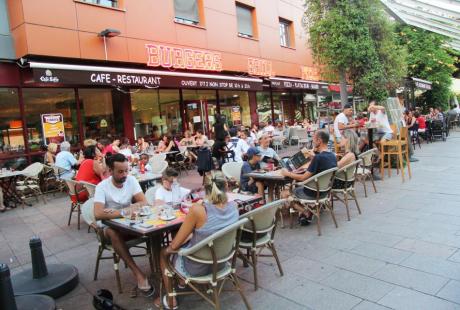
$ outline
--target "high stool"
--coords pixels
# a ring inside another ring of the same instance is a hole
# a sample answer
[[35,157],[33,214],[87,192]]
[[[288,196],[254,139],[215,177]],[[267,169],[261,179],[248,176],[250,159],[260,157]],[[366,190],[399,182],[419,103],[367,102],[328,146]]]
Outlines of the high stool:
[[[387,156],[388,174],[391,178],[391,156],[396,154],[397,158],[397,172],[399,175],[399,168],[401,168],[401,173],[402,181],[405,182],[404,169],[404,165],[403,158],[405,157],[409,178],[411,178],[411,172],[409,156],[409,146],[410,140],[408,136],[408,131],[407,127],[401,127],[399,134],[400,135],[396,135],[396,139],[388,141],[381,141],[380,146],[380,152],[381,158],[380,169],[382,181],[384,177],[384,162],[385,156]],[[393,131],[397,134],[397,130]]]

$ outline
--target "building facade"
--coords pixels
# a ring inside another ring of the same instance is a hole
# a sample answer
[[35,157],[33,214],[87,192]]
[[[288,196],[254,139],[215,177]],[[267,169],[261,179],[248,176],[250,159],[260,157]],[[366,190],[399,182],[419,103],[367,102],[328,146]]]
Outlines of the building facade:
[[6,16],[0,16],[0,39],[11,44],[0,50],[0,100],[1,160],[6,161],[20,157],[27,162],[41,160],[44,146],[51,141],[66,140],[78,148],[85,138],[119,137],[156,139],[161,134],[201,129],[210,134],[216,111],[224,115],[228,124],[249,126],[255,123],[270,121],[292,122],[312,115],[312,107],[316,105],[318,90],[327,89],[327,84],[320,81],[317,69],[313,63],[302,21],[304,8],[301,0],[34,0],[0,0],[0,8],[6,5]]

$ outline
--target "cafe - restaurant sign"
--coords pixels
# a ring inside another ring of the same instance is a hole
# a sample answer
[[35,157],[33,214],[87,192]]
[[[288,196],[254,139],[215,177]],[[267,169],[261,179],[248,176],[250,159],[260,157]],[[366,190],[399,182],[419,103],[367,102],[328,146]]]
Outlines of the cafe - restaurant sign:
[[151,44],[147,44],[145,45],[147,52],[147,66],[180,69],[196,70],[211,71],[215,71],[219,72],[222,71],[222,59],[221,54],[217,52],[195,49],[174,47],[165,45]]
[[41,119],[44,141],[45,145],[48,145],[50,143],[60,143],[65,141],[64,121],[62,113],[54,113],[52,114],[42,114]]

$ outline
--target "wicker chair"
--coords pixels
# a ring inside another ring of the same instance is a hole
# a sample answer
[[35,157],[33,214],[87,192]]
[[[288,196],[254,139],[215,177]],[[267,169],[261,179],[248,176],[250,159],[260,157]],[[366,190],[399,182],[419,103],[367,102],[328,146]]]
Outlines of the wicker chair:
[[[254,279],[254,289],[258,290],[257,265],[258,257],[268,256],[270,257],[274,257],[281,275],[283,277],[283,270],[274,245],[274,239],[277,221],[279,217],[278,212],[284,205],[286,200],[283,199],[272,202],[242,215],[240,219],[246,218],[250,221],[244,225],[242,239],[239,245],[240,249],[246,250],[246,255],[239,251],[239,257],[242,258],[245,263],[251,265],[253,269]],[[271,255],[262,255],[261,252],[265,248],[271,251]]]
[[344,203],[346,207],[348,221],[350,221],[349,200],[354,200],[359,213],[361,213],[355,190],[355,183],[356,173],[361,160],[357,160],[337,170],[335,174],[335,180],[341,181],[345,186],[337,187],[333,184],[331,191],[331,199],[332,209],[334,206],[334,198]]
[[80,227],[81,205],[86,201],[89,196],[89,194],[85,186],[79,182],[74,180],[65,180],[68,190],[68,194],[71,201],[71,205],[68,220],[68,226],[70,226],[72,215],[75,211],[77,214],[77,225],[79,231]]
[[37,162],[28,166],[22,171],[23,175],[20,180],[16,182],[16,190],[20,196],[23,203],[22,207],[24,207],[25,201],[28,198],[34,195],[38,203],[39,200],[38,197],[41,196],[44,204],[46,204],[46,200],[41,190],[40,185],[40,174],[42,173],[44,166],[43,164]]
[[241,173],[241,169],[243,165],[243,162],[227,162],[229,163],[224,163],[222,167],[222,171],[226,178],[232,190],[239,190],[239,186]]
[[361,183],[363,184],[365,195],[366,198],[367,196],[367,189],[366,182],[367,180],[371,180],[374,190],[375,193],[377,193],[376,185],[375,184],[372,169],[373,171],[373,163],[374,165],[373,158],[378,154],[378,150],[379,149],[376,148],[369,150],[359,155],[358,158],[362,160],[362,162],[357,171],[357,176],[356,180]]
[[[197,294],[213,306],[217,310],[221,309],[219,297],[227,280],[231,281],[236,289],[240,294],[247,308],[251,309],[240,285],[236,272],[236,266],[237,252],[242,229],[244,225],[248,223],[248,219],[242,219],[237,222],[217,232],[191,247],[180,249],[176,254],[187,258],[193,261],[212,266],[212,272],[206,275],[195,277],[182,274],[171,263],[170,254],[166,254],[165,260],[168,264],[165,274],[172,279],[178,278],[184,281],[191,291],[174,292],[172,288],[172,281],[169,281],[170,287],[167,288],[169,293],[169,304],[171,304],[174,296],[182,295]],[[219,270],[217,264],[224,264],[223,268]],[[206,287],[207,289],[203,291],[199,287]],[[162,296],[162,291],[160,288],[160,296]],[[212,293],[212,297],[207,295]]]

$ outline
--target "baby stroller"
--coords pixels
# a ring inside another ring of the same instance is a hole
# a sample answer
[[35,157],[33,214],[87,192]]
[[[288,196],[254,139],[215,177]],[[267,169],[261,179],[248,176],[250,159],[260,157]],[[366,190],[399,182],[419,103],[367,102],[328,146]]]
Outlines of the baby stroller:
[[433,120],[430,125],[431,140],[440,139],[441,139],[444,141],[446,141],[446,136],[447,132],[446,131],[446,127],[444,122],[440,120]]

